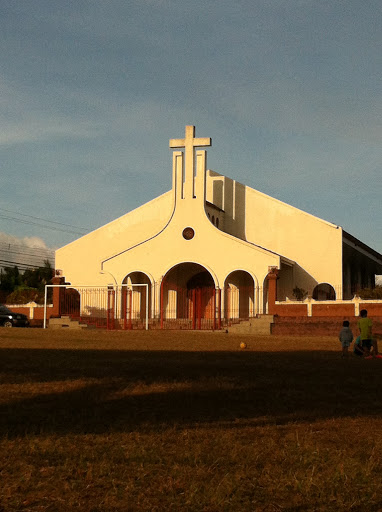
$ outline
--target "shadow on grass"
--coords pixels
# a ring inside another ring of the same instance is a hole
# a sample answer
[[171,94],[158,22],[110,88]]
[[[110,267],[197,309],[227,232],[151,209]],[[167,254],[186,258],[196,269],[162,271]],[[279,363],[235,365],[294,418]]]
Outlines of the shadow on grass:
[[[0,435],[11,437],[23,435],[54,433],[100,433],[116,431],[149,431],[171,426],[180,427],[213,423],[230,428],[261,424],[282,424],[294,421],[305,421],[352,416],[380,416],[382,412],[380,393],[382,381],[382,360],[364,361],[353,357],[343,361],[336,352],[180,352],[1,349],[0,354],[0,376],[4,391],[1,395],[0,414]],[[9,384],[20,391],[20,395],[6,395]],[[39,392],[43,383],[45,391]]]

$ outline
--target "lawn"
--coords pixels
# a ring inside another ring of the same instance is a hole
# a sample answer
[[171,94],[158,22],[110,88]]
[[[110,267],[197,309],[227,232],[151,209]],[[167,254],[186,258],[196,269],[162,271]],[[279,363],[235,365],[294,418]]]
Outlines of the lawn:
[[[362,360],[351,355],[347,360],[340,358],[340,341],[330,337],[251,337],[209,332],[120,332],[19,329],[2,329],[0,335],[0,512],[32,511],[127,512],[182,511],[188,512],[337,511],[382,511],[382,360]],[[240,351],[239,343],[244,340],[249,347]]]

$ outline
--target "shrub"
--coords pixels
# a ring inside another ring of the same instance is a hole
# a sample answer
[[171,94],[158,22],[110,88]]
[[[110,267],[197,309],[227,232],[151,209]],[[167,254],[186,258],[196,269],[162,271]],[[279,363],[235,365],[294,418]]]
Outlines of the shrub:
[[296,286],[293,290],[293,296],[294,296],[296,300],[301,301],[305,299],[308,294],[308,292],[303,289]]
[[374,288],[366,288],[358,291],[357,294],[360,298],[365,299],[371,299],[382,300],[382,285],[378,285]]
[[35,288],[23,287],[19,287],[14,291],[6,297],[6,304],[26,304],[30,302],[35,302],[38,304],[44,304],[44,293],[39,291]]

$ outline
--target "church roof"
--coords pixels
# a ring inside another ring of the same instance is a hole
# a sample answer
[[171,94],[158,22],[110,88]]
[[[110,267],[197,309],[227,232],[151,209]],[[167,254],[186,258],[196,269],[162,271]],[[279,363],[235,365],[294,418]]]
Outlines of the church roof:
[[380,261],[378,261],[382,266],[382,255],[349,233],[344,230],[343,231],[343,238],[345,242],[350,242],[350,245],[363,251],[374,257],[376,259]]

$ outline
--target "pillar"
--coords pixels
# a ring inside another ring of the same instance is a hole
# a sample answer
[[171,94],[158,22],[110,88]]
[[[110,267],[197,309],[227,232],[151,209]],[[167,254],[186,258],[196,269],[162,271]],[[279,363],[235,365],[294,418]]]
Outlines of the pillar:
[[268,314],[272,315],[276,314],[276,307],[275,303],[277,299],[277,287],[278,271],[277,267],[269,267],[269,272],[267,276],[268,282]]
[[[65,288],[61,287],[54,286],[53,289],[53,295],[52,299],[53,305],[53,309],[51,313],[51,316],[55,316],[57,317],[61,315],[61,298],[63,295]],[[62,285],[66,282],[64,277],[53,277],[52,280],[52,284],[55,285]]]

